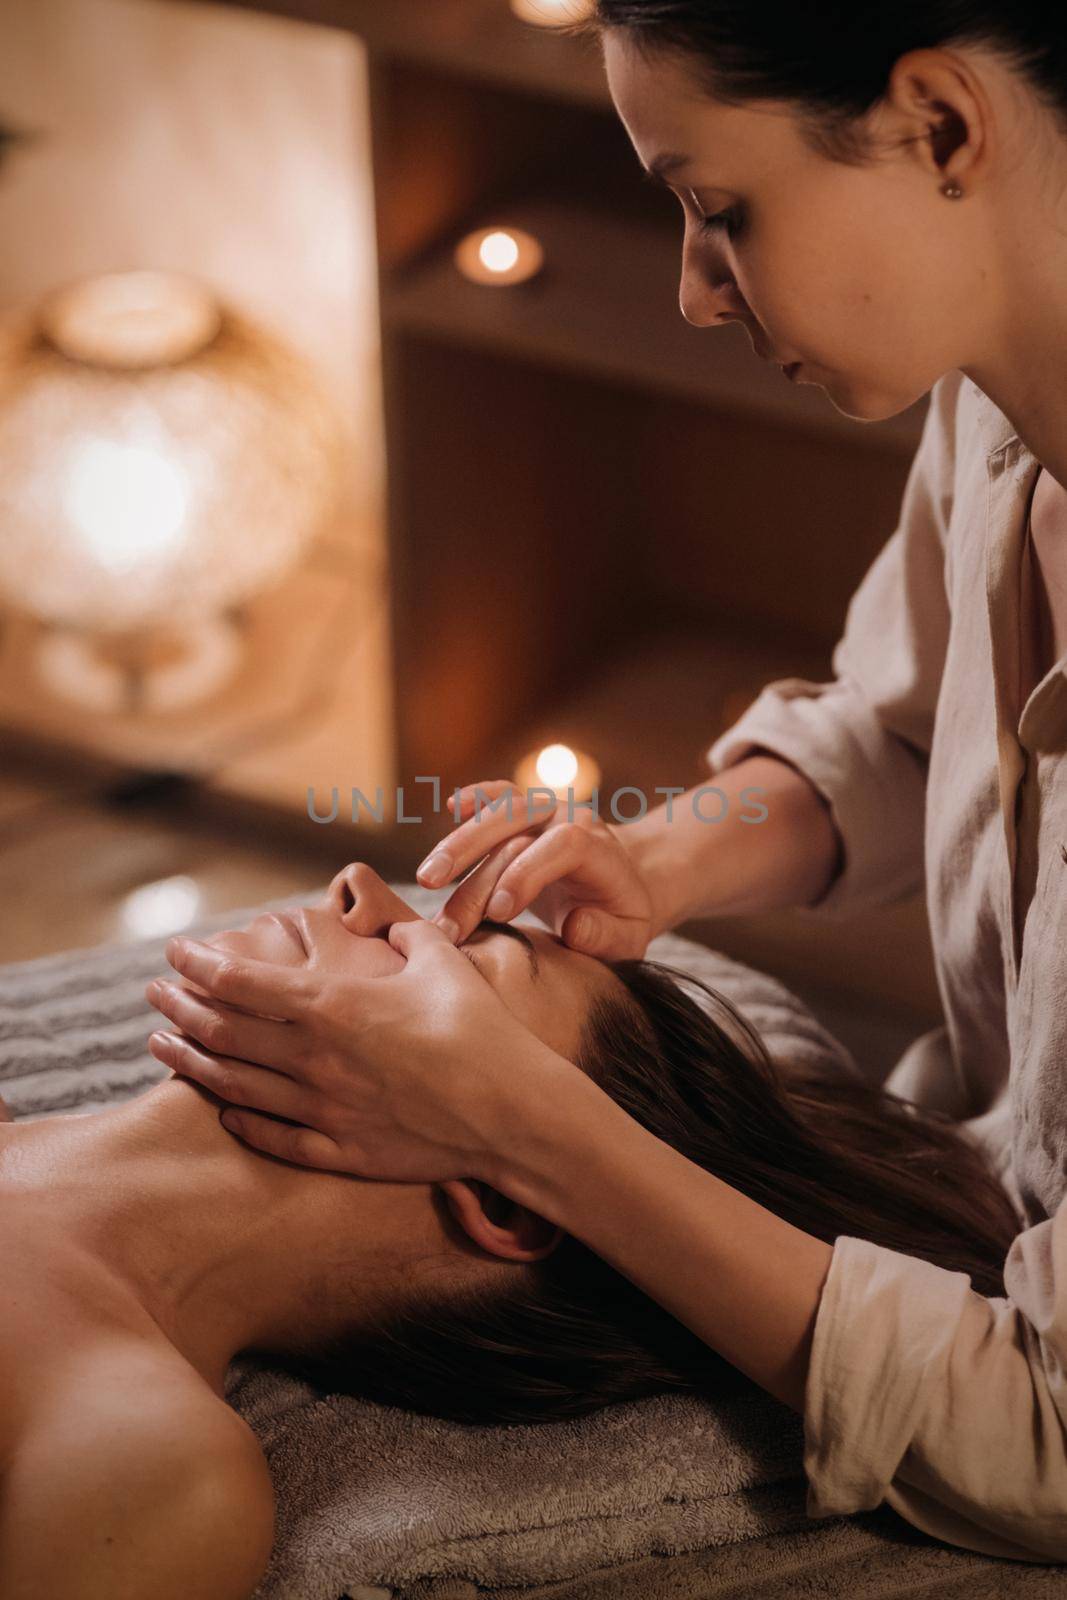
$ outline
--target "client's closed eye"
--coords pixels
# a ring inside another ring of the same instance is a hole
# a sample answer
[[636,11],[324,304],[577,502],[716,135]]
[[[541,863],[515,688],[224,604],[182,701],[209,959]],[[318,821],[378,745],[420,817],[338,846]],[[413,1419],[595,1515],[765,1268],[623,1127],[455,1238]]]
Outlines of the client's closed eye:
[[484,973],[481,972],[481,967],[479,963],[475,958],[473,950],[471,949],[468,941],[465,941],[456,947],[466,958],[475,969],[484,977]]
[[[476,941],[481,942],[478,936],[499,935],[518,944],[523,948],[532,978],[537,979],[540,975],[540,965],[535,945],[526,931],[513,923],[502,923],[486,917],[478,925],[464,944],[468,944]],[[479,964],[465,949],[464,952],[474,965],[479,968]],[[456,947],[463,950],[463,945]]]

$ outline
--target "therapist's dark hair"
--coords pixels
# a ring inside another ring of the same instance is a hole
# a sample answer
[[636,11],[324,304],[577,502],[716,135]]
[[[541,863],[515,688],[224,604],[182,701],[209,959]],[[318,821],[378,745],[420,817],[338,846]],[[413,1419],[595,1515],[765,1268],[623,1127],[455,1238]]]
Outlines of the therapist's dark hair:
[[[1003,1295],[1002,1263],[1019,1228],[1011,1204],[979,1152],[944,1118],[920,1111],[843,1069],[831,1075],[772,1061],[758,1036],[726,1000],[686,975],[652,961],[607,962],[623,984],[623,992],[595,1001],[585,1025],[578,1065],[640,1124],[697,1164],[802,1230],[831,1243],[840,1235],[856,1236],[969,1275],[977,1291]],[[565,1238],[553,1254],[538,1263],[499,1266],[492,1284],[476,1292],[425,1295],[297,1366],[314,1383],[424,1412],[474,1423],[540,1422],[576,1416],[605,1404],[670,1390],[721,1394],[750,1386],[748,1381],[676,1320],[574,1238]],[[469,1250],[469,1240],[455,1228],[456,1244]]]
[[1040,98],[1067,119],[1067,5],[1049,5],[1046,0],[882,0],[862,5],[853,0],[818,0],[817,4],[776,5],[771,13],[751,0],[599,0],[592,21],[567,31],[623,30],[638,49],[649,54],[664,51],[682,54],[712,97],[736,105],[753,99],[794,102],[807,116],[815,142],[836,159],[860,160],[866,147],[856,124],[884,94],[894,63],[914,49],[972,45],[993,48],[1029,82]]

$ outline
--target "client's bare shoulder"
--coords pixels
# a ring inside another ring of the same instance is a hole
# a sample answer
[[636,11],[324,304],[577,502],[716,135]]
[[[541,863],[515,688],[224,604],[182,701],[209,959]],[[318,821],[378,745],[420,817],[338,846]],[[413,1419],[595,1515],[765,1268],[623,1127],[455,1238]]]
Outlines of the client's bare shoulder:
[[70,1240],[62,1204],[53,1212],[38,1194],[22,1198],[9,1182],[19,1156],[14,1128],[0,1129],[0,1169],[7,1157],[8,1182],[0,1175],[0,1542],[0,1592],[6,1600],[146,1600],[247,1600],[265,1569],[273,1538],[273,1497],[265,1460],[252,1432],[185,1360],[141,1308],[130,1304]]
[[17,1407],[22,1416],[16,1435],[7,1439],[0,1482],[0,1589],[6,1600],[36,1600],[53,1595],[76,1600],[248,1600],[267,1564],[273,1537],[273,1498],[265,1458],[248,1426],[180,1360],[129,1336],[88,1341],[48,1383],[36,1382],[37,1402]]

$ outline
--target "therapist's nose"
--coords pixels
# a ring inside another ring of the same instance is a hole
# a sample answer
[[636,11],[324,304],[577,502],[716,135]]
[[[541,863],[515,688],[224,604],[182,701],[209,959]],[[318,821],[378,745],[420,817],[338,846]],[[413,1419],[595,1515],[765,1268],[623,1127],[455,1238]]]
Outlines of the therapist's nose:
[[694,244],[688,228],[683,251],[679,298],[682,315],[692,325],[704,328],[739,319],[746,304],[720,252]]

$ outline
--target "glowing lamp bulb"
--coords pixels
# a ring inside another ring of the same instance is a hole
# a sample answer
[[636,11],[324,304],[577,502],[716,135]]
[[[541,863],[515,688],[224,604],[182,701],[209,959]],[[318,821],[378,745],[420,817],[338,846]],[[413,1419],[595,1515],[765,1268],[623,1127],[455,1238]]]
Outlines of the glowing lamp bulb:
[[460,272],[471,281],[479,285],[509,286],[525,282],[535,276],[543,267],[544,252],[539,240],[517,228],[499,226],[482,229],[466,236],[456,248],[455,261]]
[[553,744],[542,749],[536,758],[535,769],[541,783],[553,789],[565,789],[572,784],[578,772],[578,759],[573,750],[563,744]]
[[557,27],[584,20],[593,14],[596,0],[511,0],[511,8],[514,14],[523,21],[542,27]]
[[168,551],[181,537],[187,514],[188,485],[181,467],[158,449],[144,445],[117,442],[104,438],[83,437],[69,450],[66,467],[64,509],[99,564],[114,574],[123,573]]
[[293,571],[333,503],[341,446],[336,414],[310,368],[287,346],[219,301],[208,287],[178,274],[137,270],[83,279],[0,321],[0,608],[17,612],[36,675],[54,697],[99,714],[139,715],[175,710],[218,693],[244,658],[243,606]]

